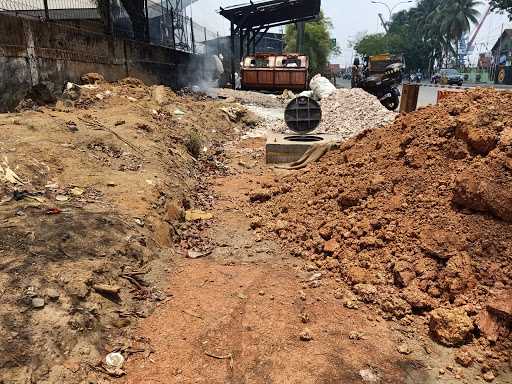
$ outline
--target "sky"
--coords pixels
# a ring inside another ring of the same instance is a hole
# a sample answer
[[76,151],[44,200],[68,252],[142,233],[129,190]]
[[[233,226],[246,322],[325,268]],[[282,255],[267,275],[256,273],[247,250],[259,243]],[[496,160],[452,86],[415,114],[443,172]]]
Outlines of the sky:
[[[389,11],[382,5],[372,4],[370,0],[322,0],[322,7],[326,15],[331,18],[334,28],[332,32],[343,52],[341,56],[332,59],[331,61],[344,65],[348,65],[352,62],[353,53],[349,42],[362,33],[369,33],[384,32],[377,13],[382,12],[385,19],[389,19]],[[216,13],[220,6],[224,7],[249,2],[244,0],[199,0],[186,10],[191,13],[196,22],[205,26],[212,31],[225,35],[229,34],[229,24],[225,19]],[[506,28],[512,25],[505,16],[492,14],[487,20],[483,26],[476,42],[476,53],[483,52],[491,48],[500,35],[502,25]],[[390,7],[397,5],[394,12],[409,8],[415,3],[396,5],[401,1],[386,1]],[[486,6],[485,4],[480,7],[482,13],[485,12]],[[475,54],[472,61],[476,60],[477,54]]]

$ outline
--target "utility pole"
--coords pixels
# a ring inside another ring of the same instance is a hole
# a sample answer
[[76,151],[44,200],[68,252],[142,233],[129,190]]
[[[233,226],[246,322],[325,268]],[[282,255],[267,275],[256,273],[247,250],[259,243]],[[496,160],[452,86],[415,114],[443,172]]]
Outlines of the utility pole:
[[297,34],[297,53],[304,54],[305,31],[305,22],[299,22],[296,24]]
[[43,2],[44,6],[45,18],[47,21],[50,19],[49,12],[48,4],[48,0],[44,0]]

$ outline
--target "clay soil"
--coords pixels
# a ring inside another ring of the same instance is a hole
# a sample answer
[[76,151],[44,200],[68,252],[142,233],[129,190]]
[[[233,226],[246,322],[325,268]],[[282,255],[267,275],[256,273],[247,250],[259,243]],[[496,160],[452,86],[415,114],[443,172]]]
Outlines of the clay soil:
[[[201,184],[201,174],[207,169],[210,173],[221,172],[222,151],[218,144],[236,136],[250,123],[231,111],[233,122],[223,109],[224,104],[211,101],[201,95],[177,95],[168,90],[147,87],[136,79],[127,79],[117,84],[98,84],[83,89],[79,99],[59,101],[56,106],[34,107],[29,111],[0,115],[0,383],[80,383],[103,375],[102,361],[106,354],[115,349],[128,356],[132,353],[144,353],[150,346],[134,349],[124,334],[138,319],[148,317],[157,303],[166,300],[167,274],[173,267],[175,232],[173,223],[181,217],[186,209],[193,208],[195,191]],[[203,159],[197,160],[189,152],[199,150]]]
[[[263,164],[262,141],[253,139],[226,147],[228,165],[235,174],[209,179],[210,190],[203,192],[213,196],[212,212],[215,218],[207,224],[198,224],[184,232],[183,251],[176,259],[176,267],[169,275],[170,285],[168,291],[172,296],[169,302],[159,307],[151,317],[142,322],[134,337],[147,337],[155,351],[150,357],[136,356],[128,362],[126,383],[359,383],[363,382],[398,383],[434,382],[438,371],[431,368],[425,349],[437,359],[444,358],[444,351],[428,340],[409,342],[408,347],[415,353],[410,356],[401,355],[396,347],[405,340],[401,324],[384,321],[371,312],[346,308],[338,294],[340,281],[291,254],[288,246],[252,230],[251,205],[248,198],[254,189],[277,182],[287,174],[270,170]],[[192,260],[183,256],[191,244],[213,250],[208,257]]]
[[[214,101],[201,96],[162,94],[132,79],[118,84],[102,84],[71,105],[1,116],[1,153],[20,180],[4,183],[1,190],[0,275],[0,383],[276,383],[477,383],[482,382],[511,383],[509,309],[506,299],[512,278],[510,267],[511,250],[507,129],[512,111],[512,99],[486,90],[447,100],[446,104],[403,117],[391,126],[365,133],[301,171],[275,170],[264,164],[263,139],[239,139],[255,122],[238,104]],[[109,371],[104,363],[106,354],[119,350],[127,360],[120,371]],[[189,152],[198,138],[201,142],[195,159]],[[104,287],[119,288],[118,295],[105,294]]]

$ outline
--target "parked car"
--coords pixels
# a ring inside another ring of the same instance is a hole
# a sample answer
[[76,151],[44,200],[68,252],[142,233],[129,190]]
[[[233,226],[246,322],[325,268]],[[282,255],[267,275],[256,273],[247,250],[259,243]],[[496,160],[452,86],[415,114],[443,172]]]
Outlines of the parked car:
[[443,84],[463,86],[464,78],[456,69],[441,69],[438,73],[434,74],[431,79],[431,83],[437,84],[441,83]]

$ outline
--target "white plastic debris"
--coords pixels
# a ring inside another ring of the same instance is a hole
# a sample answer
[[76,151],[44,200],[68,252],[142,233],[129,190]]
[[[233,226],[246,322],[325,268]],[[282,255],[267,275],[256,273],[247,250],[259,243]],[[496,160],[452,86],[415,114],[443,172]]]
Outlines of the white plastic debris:
[[299,97],[304,96],[311,98],[314,98],[314,94],[313,91],[304,91],[302,92],[298,95]]
[[14,184],[23,184],[24,182],[9,166],[7,158],[8,157],[4,157],[4,159],[3,164],[0,164],[0,181],[7,182]]
[[318,74],[312,78],[310,83],[310,87],[313,92],[314,98],[318,100],[321,100],[330,96],[336,91],[336,87],[326,78]]
[[112,352],[107,355],[105,359],[106,365],[111,368],[118,369],[122,368],[124,364],[125,360],[122,354],[118,352]]

